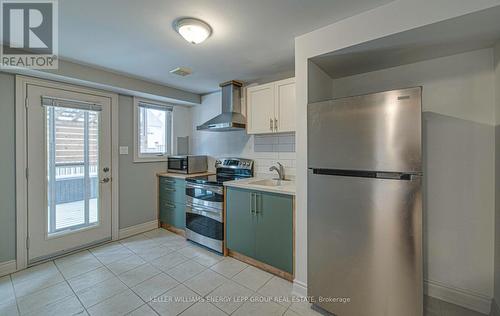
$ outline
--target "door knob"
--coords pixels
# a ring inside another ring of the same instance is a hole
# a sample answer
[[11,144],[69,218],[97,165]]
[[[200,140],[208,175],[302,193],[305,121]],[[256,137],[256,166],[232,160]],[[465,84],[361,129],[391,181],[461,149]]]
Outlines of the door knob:
[[110,179],[109,177],[106,177],[104,178],[99,182],[103,183],[107,183],[111,180]]

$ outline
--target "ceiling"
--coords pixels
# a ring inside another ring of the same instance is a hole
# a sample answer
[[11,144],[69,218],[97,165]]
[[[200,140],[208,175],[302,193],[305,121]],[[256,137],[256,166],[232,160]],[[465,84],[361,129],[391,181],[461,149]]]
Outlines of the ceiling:
[[325,71],[334,79],[417,62],[479,49],[493,47],[500,39],[500,6],[492,8],[451,19],[400,33],[361,44],[313,58],[312,61]]
[[[390,0],[187,0],[66,0],[59,2],[59,54],[62,59],[95,66],[131,76],[201,94],[217,90],[220,82],[234,79],[250,82],[271,79],[285,73],[294,73],[294,38],[300,35],[392,1]],[[173,21],[180,17],[196,17],[212,25],[213,34],[206,42],[192,46],[171,29]],[[180,66],[191,68],[194,74],[184,77],[170,74],[169,71]]]

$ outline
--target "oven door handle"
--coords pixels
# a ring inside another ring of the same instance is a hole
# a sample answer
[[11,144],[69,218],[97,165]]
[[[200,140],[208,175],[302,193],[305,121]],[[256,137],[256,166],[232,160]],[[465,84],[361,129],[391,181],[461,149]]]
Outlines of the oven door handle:
[[195,206],[191,204],[186,204],[187,207],[193,209],[191,210],[195,210],[199,212],[207,212],[216,214],[220,214],[222,212],[218,211],[214,211],[206,208],[202,208]]
[[192,188],[206,190],[217,193],[218,194],[223,194],[223,189],[219,187],[215,186],[205,185],[198,185],[190,183],[186,183],[186,188]]
[[[190,213],[199,215],[207,217],[222,223],[222,212],[218,212],[200,208],[187,204],[186,207],[186,213]],[[189,229],[189,225],[187,222],[186,224]]]

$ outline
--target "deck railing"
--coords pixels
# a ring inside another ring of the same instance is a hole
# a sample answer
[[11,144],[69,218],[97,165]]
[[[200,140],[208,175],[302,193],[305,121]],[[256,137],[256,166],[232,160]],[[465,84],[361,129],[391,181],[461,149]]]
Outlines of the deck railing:
[[[56,173],[56,186],[55,190],[56,194],[56,204],[67,203],[83,200],[85,192],[84,163],[60,163],[56,165],[55,175]],[[90,189],[88,193],[89,194],[88,199],[97,198],[98,188],[98,165],[91,165],[89,168],[89,175]]]

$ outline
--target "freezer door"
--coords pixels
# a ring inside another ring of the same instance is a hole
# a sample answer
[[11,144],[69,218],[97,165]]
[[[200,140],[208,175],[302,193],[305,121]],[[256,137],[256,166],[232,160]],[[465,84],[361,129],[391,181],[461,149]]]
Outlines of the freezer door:
[[308,104],[308,165],[312,168],[385,171],[394,172],[421,172],[421,87],[333,100]]
[[320,175],[316,175],[309,171],[308,190],[308,295],[314,297],[315,305],[338,316],[423,316],[422,231],[421,178],[417,177],[412,180],[397,180]]

